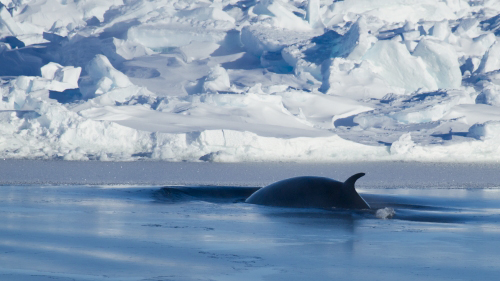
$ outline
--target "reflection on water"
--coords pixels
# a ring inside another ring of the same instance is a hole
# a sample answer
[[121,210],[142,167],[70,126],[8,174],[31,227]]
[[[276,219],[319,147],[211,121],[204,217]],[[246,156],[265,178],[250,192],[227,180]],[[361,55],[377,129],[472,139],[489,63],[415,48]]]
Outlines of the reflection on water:
[[[498,275],[500,219],[500,190],[406,189],[367,189],[360,193],[374,209],[364,210],[279,208],[244,203],[244,199],[259,187],[149,187],[139,188],[72,186],[57,186],[46,188],[38,186],[13,187],[3,186],[0,191],[0,280],[3,269],[19,271],[10,280],[36,280],[21,277],[45,275],[54,280],[66,275],[78,280],[306,280],[315,276],[322,280],[365,280],[374,276],[381,280],[421,280],[431,276],[436,280],[465,279],[474,281],[478,275],[492,281]],[[391,208],[395,210],[394,218],[383,220],[376,217],[376,209]],[[275,272],[274,276],[261,276]]]
[[[307,219],[311,223],[316,219],[340,221],[334,225],[343,226],[350,225],[358,219],[376,218],[376,211],[381,209],[394,210],[394,214],[386,217],[399,220],[438,223],[462,223],[485,222],[498,220],[500,213],[500,189],[372,189],[360,194],[373,209],[369,210],[316,209],[281,208],[261,206],[254,206],[261,214],[269,218],[292,218],[296,220]],[[154,193],[154,197],[160,202],[173,203],[201,201],[220,204],[241,203],[260,187],[233,187],[229,186],[219,187],[212,186],[208,187],[199,186],[187,187],[173,187],[164,187]]]
[[155,198],[160,201],[173,203],[177,202],[194,201],[198,200],[201,201],[223,203],[233,203],[242,202],[261,187],[245,187],[223,186],[170,186],[172,187],[167,186],[162,188],[154,193]]

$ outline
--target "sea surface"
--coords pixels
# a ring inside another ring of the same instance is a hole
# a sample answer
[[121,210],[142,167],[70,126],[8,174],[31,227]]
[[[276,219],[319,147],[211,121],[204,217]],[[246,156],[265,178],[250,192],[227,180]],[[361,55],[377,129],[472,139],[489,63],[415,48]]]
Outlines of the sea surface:
[[[493,280],[500,275],[500,188],[496,164],[458,164],[454,165],[403,163],[350,163],[343,166],[314,164],[211,164],[201,163],[20,161],[6,160],[0,163],[3,184],[0,188],[0,280],[212,280]],[[266,207],[244,203],[244,198],[266,183],[282,177],[306,174],[338,174],[341,181],[352,171],[368,173],[359,182],[358,192],[371,206],[373,210],[306,209]],[[134,174],[149,175],[137,178],[137,183],[133,183]],[[90,184],[81,182],[85,178]]]

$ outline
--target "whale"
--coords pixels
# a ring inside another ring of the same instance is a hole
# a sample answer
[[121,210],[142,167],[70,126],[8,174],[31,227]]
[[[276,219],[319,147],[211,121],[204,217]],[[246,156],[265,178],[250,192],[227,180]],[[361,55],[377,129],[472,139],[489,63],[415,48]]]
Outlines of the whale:
[[283,180],[273,183],[258,190],[248,197],[245,201],[247,203],[261,205],[280,207],[307,208],[331,208],[354,209],[370,209],[369,204],[359,195],[355,189],[355,182],[366,173],[358,173],[353,175],[343,182],[338,181],[327,177],[307,176],[296,177]]

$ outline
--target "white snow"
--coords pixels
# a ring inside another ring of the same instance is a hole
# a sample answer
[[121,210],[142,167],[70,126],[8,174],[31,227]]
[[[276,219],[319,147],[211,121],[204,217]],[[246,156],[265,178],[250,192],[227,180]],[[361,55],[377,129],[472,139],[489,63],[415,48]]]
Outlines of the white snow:
[[500,121],[490,121],[483,123],[479,124],[475,124],[469,128],[469,135],[478,139],[498,139],[500,136]]
[[230,90],[230,80],[229,76],[227,72],[224,68],[219,65],[215,65],[210,71],[203,84],[203,92],[211,93],[215,92],[224,91]]
[[458,56],[452,46],[444,42],[437,42],[426,39],[419,42],[413,53],[414,56],[418,56],[422,58],[427,67],[426,68],[429,73],[436,81],[437,88],[442,89],[458,89],[461,85],[462,76],[458,59]]
[[320,1],[318,0],[312,0],[307,2],[307,8],[306,19],[312,28],[323,28],[325,27],[323,22],[322,17],[320,10]]
[[485,54],[482,59],[478,71],[483,72],[489,72],[493,71],[498,70],[500,69],[500,44],[497,38],[497,41],[492,45],[491,46]]
[[434,91],[438,89],[435,77],[428,71],[424,62],[420,57],[412,56],[406,46],[394,40],[380,40],[373,47],[368,50],[364,57],[366,60],[374,65],[375,72],[382,76],[387,83],[392,86],[405,89],[408,92],[413,92],[421,88],[428,91]]
[[[69,84],[70,88],[78,88],[78,81],[80,77],[81,71],[81,67],[74,67],[70,66],[64,67],[59,64],[51,62],[45,65],[41,68],[41,76],[46,79],[60,82]],[[55,82],[50,81],[53,83]]]
[[0,126],[0,156],[6,158],[131,160],[146,159],[177,161],[313,161],[330,162],[365,160],[370,161],[406,160],[411,161],[465,162],[500,161],[496,124],[500,119],[500,5],[494,1],[441,0],[342,1],[298,0],[235,1],[93,0],[24,0],[2,2],[0,9]]
[[346,0],[337,2],[332,5],[334,13],[355,14],[366,14],[388,22],[403,22],[406,20],[413,22],[417,22],[421,19],[425,19],[429,21],[435,21],[455,19],[462,14],[464,9],[470,8],[467,1],[460,0],[444,1],[422,0],[387,0],[389,1],[377,0],[373,1],[367,0]]

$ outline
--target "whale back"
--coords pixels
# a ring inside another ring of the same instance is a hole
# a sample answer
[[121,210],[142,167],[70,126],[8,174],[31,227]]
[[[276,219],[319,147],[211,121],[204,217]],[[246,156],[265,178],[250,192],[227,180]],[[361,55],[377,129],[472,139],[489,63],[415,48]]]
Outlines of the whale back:
[[342,183],[331,179],[319,177],[305,176],[303,177],[298,177],[282,180],[262,188],[250,196],[246,201],[248,203],[263,205],[283,207],[312,208],[329,208],[340,195]]
[[335,207],[353,209],[369,209],[368,205],[359,195],[354,188],[354,184],[358,178],[365,175],[361,173],[352,176],[344,182],[340,182],[329,178],[309,176],[291,178],[276,182],[260,189],[247,198],[245,202],[254,204],[283,207],[310,208],[330,208]]

